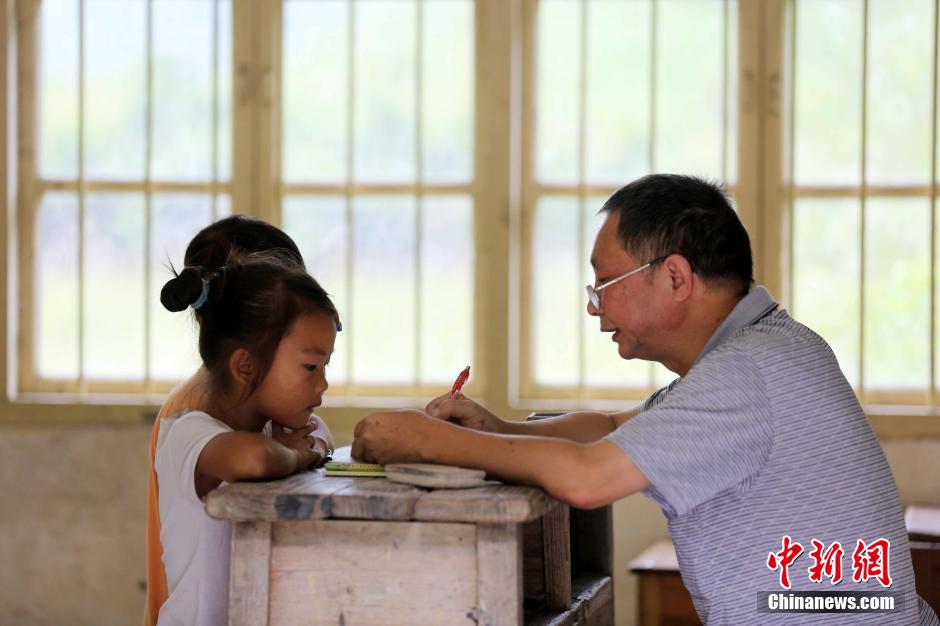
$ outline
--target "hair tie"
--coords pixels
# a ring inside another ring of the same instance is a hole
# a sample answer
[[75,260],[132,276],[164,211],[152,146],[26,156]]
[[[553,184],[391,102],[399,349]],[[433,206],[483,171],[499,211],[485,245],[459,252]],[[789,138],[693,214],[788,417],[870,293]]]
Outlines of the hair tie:
[[197,311],[205,304],[208,298],[209,290],[209,286],[210,280],[203,277],[202,282],[202,290],[200,295],[198,299],[192,304],[192,308]]

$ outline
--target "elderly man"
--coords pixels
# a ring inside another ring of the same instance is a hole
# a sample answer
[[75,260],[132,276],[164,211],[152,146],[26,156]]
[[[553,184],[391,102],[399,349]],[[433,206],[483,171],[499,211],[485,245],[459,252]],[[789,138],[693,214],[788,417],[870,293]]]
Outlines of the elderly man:
[[[937,624],[936,615],[915,593],[908,542],[896,486],[879,443],[827,343],[780,308],[764,287],[752,287],[752,260],[748,235],[722,190],[700,179],[673,175],[651,175],[619,189],[602,207],[608,216],[596,238],[591,258],[596,280],[588,289],[588,313],[599,318],[601,332],[610,332],[622,358],[658,361],[680,376],[634,410],[617,413],[577,412],[542,421],[522,423],[502,420],[466,397],[433,399],[425,411],[374,412],[357,424],[353,455],[380,462],[421,460],[483,469],[493,477],[541,486],[555,497],[581,509],[599,506],[641,491],[658,503],[667,517],[682,576],[702,620],[708,624],[806,623]],[[867,603],[870,595],[892,596],[893,611],[847,613],[789,612],[788,608],[805,609],[803,593],[838,592],[844,602]]]

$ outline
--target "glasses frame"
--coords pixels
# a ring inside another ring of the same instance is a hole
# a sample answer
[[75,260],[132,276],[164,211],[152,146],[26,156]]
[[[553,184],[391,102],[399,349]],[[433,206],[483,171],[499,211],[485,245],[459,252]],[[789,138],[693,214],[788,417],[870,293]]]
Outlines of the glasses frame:
[[610,286],[644,270],[664,260],[670,256],[668,254],[652,260],[639,267],[625,273],[617,277],[607,281],[596,287],[589,284],[585,287],[589,301],[597,310],[601,310],[601,305],[600,292]]

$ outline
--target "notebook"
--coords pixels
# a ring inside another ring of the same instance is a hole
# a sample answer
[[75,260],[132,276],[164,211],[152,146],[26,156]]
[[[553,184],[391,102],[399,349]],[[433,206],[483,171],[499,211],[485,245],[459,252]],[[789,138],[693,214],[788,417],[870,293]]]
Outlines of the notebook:
[[332,460],[325,463],[325,476],[347,476],[382,477],[386,476],[383,465],[370,463],[353,459],[351,455],[351,446],[344,446],[335,450],[332,456]]

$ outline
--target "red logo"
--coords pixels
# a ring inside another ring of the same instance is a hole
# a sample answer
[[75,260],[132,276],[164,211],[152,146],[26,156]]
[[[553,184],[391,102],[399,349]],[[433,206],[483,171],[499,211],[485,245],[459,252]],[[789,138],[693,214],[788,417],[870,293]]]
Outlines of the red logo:
[[[863,583],[875,578],[883,587],[888,587],[892,584],[889,561],[890,541],[884,538],[879,538],[868,543],[859,538],[852,554],[852,581],[859,583]],[[811,583],[821,583],[824,578],[829,578],[831,586],[839,584],[843,578],[842,562],[845,552],[841,544],[837,541],[828,546],[818,539],[811,539],[812,549],[808,554],[814,563],[807,569]],[[785,589],[791,589],[789,569],[805,550],[799,542],[794,542],[788,534],[782,537],[782,549],[778,552],[769,552],[766,563],[767,567],[774,571],[779,571],[779,584]]]
[[803,546],[796,542],[791,542],[790,536],[784,535],[782,543],[782,551],[775,553],[773,552],[769,553],[766,566],[772,570],[780,569],[780,585],[787,590],[791,588],[788,570],[789,566],[796,560],[803,551]]
[[867,544],[860,538],[852,555],[853,571],[853,582],[865,582],[871,578],[875,578],[884,587],[890,587],[891,581],[889,563],[890,540],[880,538]]
[[825,545],[813,537],[812,544],[814,549],[809,554],[814,563],[808,569],[810,582],[821,583],[824,576],[829,578],[832,585],[838,584],[842,579],[842,560],[844,551],[839,541],[835,542],[823,551]]

